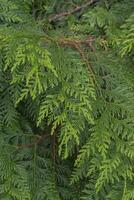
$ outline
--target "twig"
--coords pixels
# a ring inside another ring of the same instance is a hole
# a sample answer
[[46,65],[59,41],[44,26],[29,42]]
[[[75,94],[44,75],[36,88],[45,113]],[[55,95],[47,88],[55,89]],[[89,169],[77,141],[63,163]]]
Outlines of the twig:
[[81,45],[86,45],[93,51],[95,51],[95,49],[92,44],[92,43],[94,40],[93,36],[89,36],[86,40],[82,40],[68,39],[61,39],[59,42],[60,45],[66,45],[70,46],[76,50],[78,52],[82,59],[86,64],[88,68],[89,74],[91,78],[93,84],[96,84],[96,81],[94,73],[91,65],[84,52],[82,48],[81,49]]
[[49,136],[51,135],[47,134],[47,135],[45,134],[41,136],[39,136],[39,140],[38,138],[35,142],[26,144],[18,144],[17,147],[18,149],[29,148],[36,146],[34,145],[39,145],[43,140]]
[[92,68],[91,64],[88,59],[82,47],[80,46],[85,45],[88,47],[94,52],[95,52],[95,48],[94,48],[93,44],[92,44],[95,39],[92,35],[89,35],[87,39],[83,40],[77,39],[73,39],[75,38],[71,39],[65,38],[57,40],[54,40],[48,37],[45,38],[45,42],[49,42],[49,40],[54,42],[60,45],[61,46],[68,46],[75,49],[79,54],[86,65],[87,65],[89,74],[92,81],[93,85],[97,85],[96,79]]
[[93,86],[95,83],[96,85],[96,79],[91,65],[84,52],[82,48],[81,49],[79,45],[76,45],[75,49],[76,47],[76,49],[79,53],[81,57],[86,64],[87,65],[89,74],[91,78]]
[[58,41],[57,42],[61,45],[67,45],[72,46],[79,45],[77,46],[85,45],[89,47],[92,51],[95,51],[95,49],[92,44],[94,40],[94,38],[91,34],[87,39],[83,40],[73,39],[61,39]]
[[65,17],[75,13],[76,12],[81,11],[79,10],[85,9],[98,1],[99,0],[92,0],[88,1],[88,2],[83,4],[80,6],[78,6],[73,9],[72,10],[57,14],[53,16],[50,16],[49,18],[49,22],[51,22],[55,21],[60,20]]

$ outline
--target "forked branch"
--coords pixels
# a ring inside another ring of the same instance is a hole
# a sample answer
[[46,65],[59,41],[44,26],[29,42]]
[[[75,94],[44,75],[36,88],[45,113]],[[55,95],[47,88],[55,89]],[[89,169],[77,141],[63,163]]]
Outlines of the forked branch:
[[75,13],[84,9],[85,9],[98,1],[99,0],[92,0],[88,1],[80,6],[78,6],[76,7],[71,10],[65,12],[50,16],[49,18],[49,22],[51,22],[63,19],[65,17]]
[[48,135],[45,134],[43,135],[38,137],[38,139],[32,143],[24,144],[18,144],[17,147],[19,149],[27,148],[31,148],[35,146],[36,145],[38,145],[45,139],[49,136],[51,135],[47,134]]

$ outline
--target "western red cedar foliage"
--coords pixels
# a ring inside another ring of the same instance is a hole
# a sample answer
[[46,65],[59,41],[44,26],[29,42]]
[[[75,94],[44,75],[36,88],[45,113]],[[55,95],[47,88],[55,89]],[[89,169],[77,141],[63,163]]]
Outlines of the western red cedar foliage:
[[134,0],[72,0],[68,1],[62,0],[0,0],[0,200],[134,200],[134,65]]

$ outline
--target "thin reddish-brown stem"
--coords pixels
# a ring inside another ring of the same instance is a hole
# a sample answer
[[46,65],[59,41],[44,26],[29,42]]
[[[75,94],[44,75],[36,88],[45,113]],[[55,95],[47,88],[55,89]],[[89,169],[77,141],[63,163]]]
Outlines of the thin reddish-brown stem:
[[61,13],[54,15],[49,17],[49,22],[51,22],[63,19],[65,17],[80,11],[84,9],[85,9],[98,1],[99,0],[92,0],[88,1],[80,6],[78,6],[74,8],[71,10]]
[[39,145],[44,139],[50,136],[48,133],[47,135],[45,134],[41,136],[39,136],[39,137],[35,142],[26,144],[18,144],[17,147],[19,149],[27,148],[31,148],[35,146],[35,145]]

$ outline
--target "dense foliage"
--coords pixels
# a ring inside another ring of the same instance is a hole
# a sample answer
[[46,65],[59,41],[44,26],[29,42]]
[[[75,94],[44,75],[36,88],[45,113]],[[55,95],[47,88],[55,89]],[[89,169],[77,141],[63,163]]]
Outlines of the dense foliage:
[[69,0],[0,0],[0,123],[0,200],[134,200],[134,65],[134,0]]

